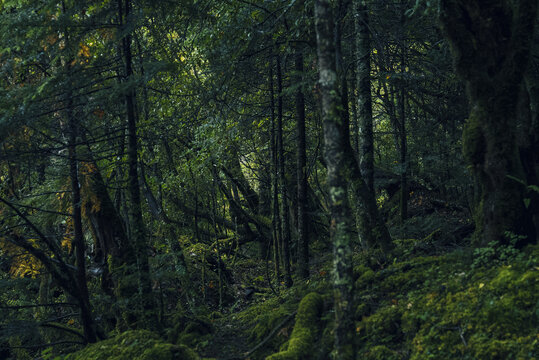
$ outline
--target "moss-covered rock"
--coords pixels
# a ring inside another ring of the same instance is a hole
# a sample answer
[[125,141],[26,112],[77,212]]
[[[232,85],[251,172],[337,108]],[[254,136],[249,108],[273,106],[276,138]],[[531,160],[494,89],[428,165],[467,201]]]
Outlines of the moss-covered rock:
[[265,360],[293,360],[310,359],[312,355],[313,345],[319,331],[319,318],[323,305],[323,299],[318,293],[310,293],[302,299],[299,305],[298,312],[296,316],[296,322],[286,350],[270,356]]
[[192,350],[184,345],[176,345],[165,343],[154,333],[144,330],[133,330],[124,332],[117,336],[88,346],[77,352],[69,354],[57,360],[86,360],[90,359],[95,360],[198,360],[199,356]]

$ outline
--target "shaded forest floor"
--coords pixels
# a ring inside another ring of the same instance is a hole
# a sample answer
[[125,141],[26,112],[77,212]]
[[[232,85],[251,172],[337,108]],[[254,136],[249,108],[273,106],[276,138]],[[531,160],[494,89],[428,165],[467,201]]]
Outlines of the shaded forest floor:
[[[539,249],[537,245],[517,249],[510,245],[493,244],[477,249],[470,248],[468,237],[472,229],[464,209],[441,202],[426,193],[419,192],[412,196],[410,210],[414,215],[403,227],[395,225],[393,209],[386,210],[397,248],[389,258],[378,252],[356,248],[354,254],[354,274],[355,280],[354,317],[357,358],[370,360],[439,359],[533,359],[539,357]],[[227,301],[220,312],[216,305],[196,315],[183,315],[173,322],[174,328],[167,329],[167,341],[172,344],[162,357],[133,357],[133,359],[191,359],[177,347],[186,345],[204,359],[230,360],[235,359],[330,359],[333,346],[333,321],[331,275],[331,248],[329,242],[320,240],[312,246],[311,278],[306,282],[295,279],[294,285],[288,289],[273,282],[273,291],[266,278],[272,270],[273,263],[242,257],[228,267],[234,282],[227,287],[225,297]],[[70,355],[69,359],[84,359],[84,351]]]

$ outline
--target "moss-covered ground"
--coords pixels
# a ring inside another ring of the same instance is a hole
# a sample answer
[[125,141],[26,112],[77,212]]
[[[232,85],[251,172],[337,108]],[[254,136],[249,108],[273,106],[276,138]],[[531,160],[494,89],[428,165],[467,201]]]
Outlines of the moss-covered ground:
[[163,360],[200,360],[199,356],[192,350],[184,345],[174,345],[163,341],[154,333],[144,330],[138,330],[134,331],[127,331],[115,337],[88,346],[77,352],[69,354],[64,357],[57,357],[58,360]]
[[[539,246],[534,244],[520,250],[509,245],[491,244],[483,248],[472,248],[466,239],[448,241],[444,232],[425,225],[422,238],[396,240],[396,248],[390,257],[356,249],[354,256],[355,293],[353,314],[357,359],[374,360],[472,359],[480,360],[503,359],[535,359],[539,357]],[[210,309],[200,310],[197,316],[181,310],[169,320],[170,325],[161,336],[145,331],[128,331],[58,359],[71,360],[94,359],[138,360],[163,359],[263,359],[270,360],[293,359],[330,359],[333,346],[333,325],[331,271],[331,257],[328,251],[321,251],[311,265],[311,278],[307,281],[296,280],[291,288],[273,285],[275,294],[266,282],[264,265],[250,260],[240,261],[230,268],[242,285],[238,291],[237,300],[219,311]],[[244,297],[242,292],[247,286],[255,288],[254,294]],[[327,249],[328,243],[316,245]]]

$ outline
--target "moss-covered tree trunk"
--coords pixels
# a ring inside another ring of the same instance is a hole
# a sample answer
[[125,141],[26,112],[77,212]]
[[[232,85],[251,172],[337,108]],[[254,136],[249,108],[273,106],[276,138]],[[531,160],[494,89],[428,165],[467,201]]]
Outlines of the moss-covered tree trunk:
[[319,82],[321,90],[322,114],[324,133],[325,159],[328,173],[327,178],[329,189],[331,216],[330,230],[333,243],[334,261],[335,333],[335,341],[336,359],[354,359],[353,341],[354,329],[352,318],[352,294],[353,288],[352,265],[352,230],[351,213],[348,202],[348,188],[347,179],[350,179],[350,173],[346,158],[346,147],[345,142],[349,141],[340,109],[342,105],[339,90],[335,59],[334,26],[332,11],[329,1],[325,0],[316,0],[315,5],[315,19],[317,38],[319,77]]
[[466,83],[471,110],[463,135],[463,146],[464,154],[478,185],[477,201],[474,214],[476,226],[475,239],[479,245],[492,241],[507,242],[506,232],[527,236],[528,241],[534,241],[536,236],[531,214],[526,205],[525,173],[517,144],[517,106],[525,68],[528,61],[537,8],[537,0],[508,1],[449,0],[441,2],[441,13],[440,18],[446,37],[450,42],[457,72]]

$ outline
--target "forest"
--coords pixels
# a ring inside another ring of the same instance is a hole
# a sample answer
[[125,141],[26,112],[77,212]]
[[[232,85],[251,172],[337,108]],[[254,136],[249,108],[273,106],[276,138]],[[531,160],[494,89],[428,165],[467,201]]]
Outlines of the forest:
[[0,359],[79,360],[311,360],[539,359],[539,1],[535,0],[4,0],[0,1]]

